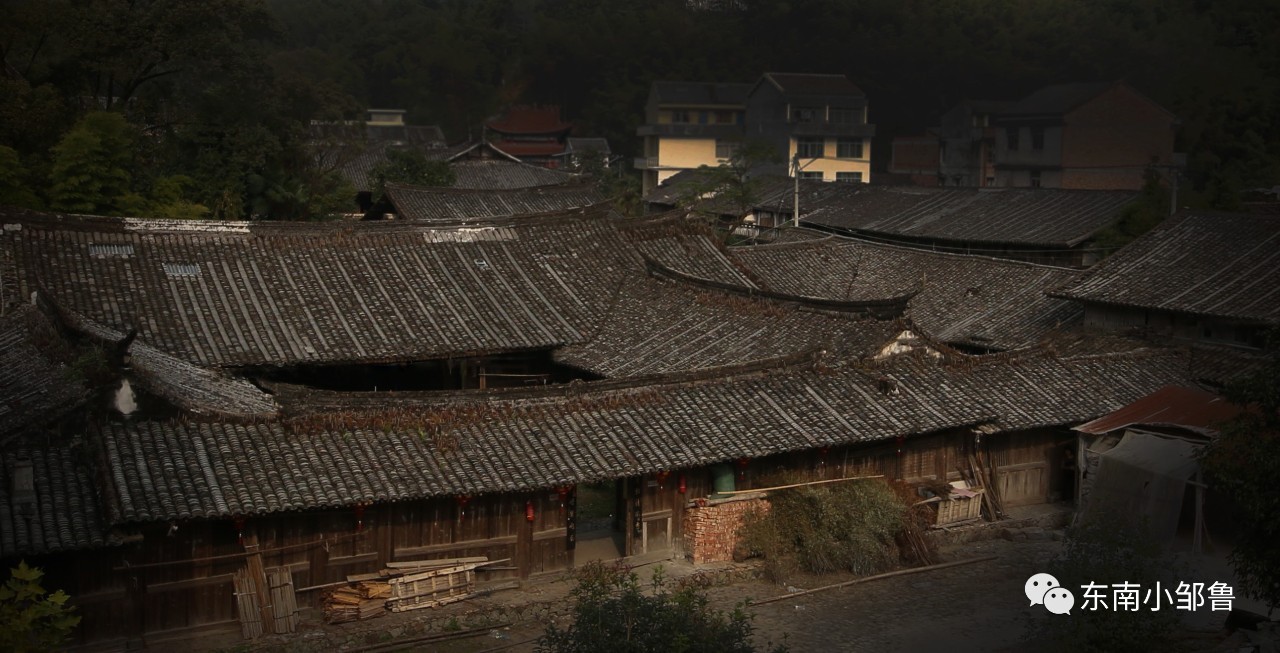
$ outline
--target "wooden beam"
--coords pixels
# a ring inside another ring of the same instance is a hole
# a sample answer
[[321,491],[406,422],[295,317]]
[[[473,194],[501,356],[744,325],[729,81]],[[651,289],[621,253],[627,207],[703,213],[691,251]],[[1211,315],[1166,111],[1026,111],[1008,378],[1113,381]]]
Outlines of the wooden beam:
[[413,547],[403,547],[396,549],[393,557],[404,557],[447,552],[462,549],[495,547],[500,546],[508,546],[516,544],[518,538],[514,535],[478,540],[470,540]]
[[800,487],[833,483],[845,481],[883,478],[885,475],[873,475],[871,476],[847,477],[846,478],[822,480],[798,483],[780,486],[746,490],[739,490],[716,493],[718,494],[731,495],[755,493],[762,493],[779,490]]
[[876,575],[843,582],[803,591],[790,593],[761,600],[748,602],[748,606],[760,605],[842,587],[898,576],[936,570],[998,559],[998,556],[986,556],[984,557],[974,558],[927,566],[894,571]]

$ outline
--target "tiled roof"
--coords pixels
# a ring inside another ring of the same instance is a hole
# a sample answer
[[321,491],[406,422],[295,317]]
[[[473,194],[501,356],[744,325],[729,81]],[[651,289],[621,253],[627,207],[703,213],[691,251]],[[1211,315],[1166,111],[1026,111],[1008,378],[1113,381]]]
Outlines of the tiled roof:
[[1058,296],[1083,301],[1254,321],[1273,325],[1280,324],[1280,216],[1194,212],[1171,218],[1083,274],[1080,279],[1059,291]]
[[10,256],[22,296],[43,285],[55,304],[121,333],[137,327],[141,340],[172,356],[206,367],[418,360],[443,356],[556,346],[579,341],[604,311],[622,275],[642,272],[640,256],[618,235],[606,209],[517,219],[516,223],[446,228],[406,223],[232,223],[34,216],[0,234],[0,250]]
[[493,146],[513,156],[520,157],[538,157],[555,156],[563,154],[567,149],[564,144],[556,142],[535,142],[513,141],[494,141]]
[[555,360],[609,378],[659,374],[732,365],[741,362],[822,350],[834,356],[860,358],[877,352],[903,328],[893,321],[865,319],[784,307],[770,301],[729,296],[682,286],[677,282],[631,279],[618,292],[628,300],[619,302],[601,326],[584,341],[556,351]]
[[562,121],[559,107],[554,105],[548,106],[514,106],[509,108],[503,116],[487,121],[486,126],[494,131],[506,134],[541,134],[563,132],[572,128],[572,124]]
[[653,82],[652,92],[657,96],[658,104],[669,105],[709,105],[740,106],[745,105],[747,97],[754,85],[742,83],[666,82],[666,81]]
[[817,225],[877,235],[977,243],[996,243],[1065,248],[1078,245],[1118,219],[1121,208],[1135,200],[1137,193],[1120,191],[1032,189],[939,189],[849,185],[842,192],[822,198],[812,211],[803,213],[802,221]]
[[55,325],[42,313],[28,304],[15,306],[0,316],[0,443],[28,429],[40,427],[83,404],[90,394],[81,381],[76,379],[68,366],[72,353],[63,343]]
[[1112,86],[1115,82],[1085,82],[1052,85],[1041,88],[1001,111],[1001,116],[1056,115],[1067,113],[1102,93]]
[[[0,452],[0,558],[24,555],[33,555],[115,544],[116,540],[107,533],[92,476],[79,462],[87,456],[82,442],[76,444],[9,447]],[[24,505],[14,493],[13,473],[17,461],[31,461],[34,482],[34,503]]]
[[399,218],[413,221],[432,222],[452,222],[560,211],[597,205],[605,201],[593,184],[571,184],[523,189],[481,191],[449,188],[430,188],[388,183],[387,194]]
[[817,95],[832,96],[845,95],[862,97],[864,93],[844,75],[840,74],[775,73],[767,73],[763,76],[779,87],[783,93],[790,95]]
[[715,236],[710,230],[682,218],[669,218],[660,220],[633,221],[628,224],[625,232],[642,255],[673,270],[689,276],[742,287],[755,288],[755,284],[742,267],[727,256],[715,243]]
[[602,137],[570,137],[566,140],[568,151],[578,153],[597,152],[603,154],[610,154],[611,150],[607,139]]
[[661,385],[550,388],[538,399],[523,389],[510,401],[497,392],[480,393],[473,403],[427,402],[422,406],[452,417],[434,427],[397,427],[389,431],[365,428],[291,433],[278,423],[246,425],[170,422],[103,425],[101,434],[112,487],[108,505],[115,523],[253,514],[445,495],[529,490],[847,443],[868,442],[990,422],[1004,431],[1076,423],[1100,416],[1179,378],[1177,357],[1156,352],[1073,360],[1044,358],[956,367],[912,356],[898,357],[876,367],[844,366],[829,369],[746,374]]
[[494,190],[527,188],[571,183],[576,179],[575,175],[564,172],[512,161],[478,159],[474,160],[458,159],[450,163],[455,176],[454,188]]
[[1031,346],[1056,328],[1077,323],[1083,311],[1076,305],[1043,294],[1074,277],[1073,271],[1024,263],[973,256],[937,253],[834,237],[793,243],[731,248],[730,255],[754,273],[764,288],[793,295],[841,300],[883,299],[916,291],[906,314],[931,337],[945,342],[995,349],[1013,349]]
[[439,126],[377,125],[356,121],[349,122],[314,122],[308,127],[311,140],[319,142],[339,142],[398,143],[423,148],[436,148],[445,146],[445,137]]
[[[129,376],[144,389],[178,407],[196,414],[241,419],[266,419],[277,416],[278,408],[270,395],[245,379],[236,378],[222,372],[197,366],[163,352],[135,339],[130,344],[131,372]],[[78,314],[63,310],[60,315],[68,327],[105,345],[112,346],[124,340],[125,334],[97,324]]]

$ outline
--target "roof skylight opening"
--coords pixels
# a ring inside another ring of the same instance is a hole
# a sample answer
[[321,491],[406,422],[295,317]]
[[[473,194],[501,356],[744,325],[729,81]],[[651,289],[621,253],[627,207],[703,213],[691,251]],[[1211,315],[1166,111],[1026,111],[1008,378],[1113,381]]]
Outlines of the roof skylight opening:
[[201,270],[200,266],[196,264],[178,263],[163,263],[164,274],[171,278],[184,278],[197,277],[201,275]]
[[91,244],[88,246],[90,256],[96,258],[126,258],[134,255],[134,246],[131,244]]

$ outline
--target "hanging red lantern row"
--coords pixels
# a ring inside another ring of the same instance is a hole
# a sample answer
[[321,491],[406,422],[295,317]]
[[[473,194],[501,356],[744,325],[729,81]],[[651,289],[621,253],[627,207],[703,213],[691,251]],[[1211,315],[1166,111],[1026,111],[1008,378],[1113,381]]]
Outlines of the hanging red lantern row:
[[455,498],[458,508],[459,514],[458,520],[460,521],[464,520],[466,515],[466,509],[472,498],[468,495],[457,495]]
[[670,471],[662,470],[656,473],[656,478],[658,482],[658,486],[660,490],[665,488],[665,482],[670,475]]
[[527,500],[525,508],[525,516],[527,521],[531,522],[535,521],[535,511],[533,503],[531,500]]
[[234,520],[234,524],[237,531],[237,541],[239,545],[244,545],[244,533],[245,519],[242,517],[236,517]]
[[566,502],[570,493],[572,492],[574,486],[568,485],[564,486],[558,487],[556,491],[559,502],[560,513],[564,513],[566,506]]
[[737,464],[739,469],[738,476],[739,480],[744,480],[746,471],[751,459],[744,457],[737,460]]
[[359,533],[363,532],[364,526],[364,514],[368,504],[360,503],[355,506],[356,526],[355,532]]
[[678,492],[682,495],[686,493],[687,489],[687,481],[685,473],[681,473],[678,478]]

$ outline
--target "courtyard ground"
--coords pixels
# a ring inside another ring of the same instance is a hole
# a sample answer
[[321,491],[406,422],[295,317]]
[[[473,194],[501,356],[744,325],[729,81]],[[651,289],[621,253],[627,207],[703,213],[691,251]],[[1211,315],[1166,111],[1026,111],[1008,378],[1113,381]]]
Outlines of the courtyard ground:
[[[988,560],[883,579],[802,595],[795,593],[851,579],[847,576],[793,577],[783,586],[762,579],[755,565],[728,563],[694,566],[682,560],[652,556],[628,561],[643,579],[660,567],[667,578],[700,584],[717,609],[728,610],[743,602],[785,596],[779,600],[748,606],[759,644],[784,642],[796,653],[839,651],[977,651],[1012,652],[1036,648],[1024,638],[1038,620],[1070,617],[1049,614],[1042,606],[1029,606],[1023,588],[1028,576],[1046,569],[1048,561],[1061,550],[1060,531],[1049,531],[1024,542],[997,538],[946,545],[941,551],[942,562],[989,558]],[[535,580],[524,589],[503,592],[435,610],[427,610],[339,626],[315,625],[315,615],[292,637],[218,649],[303,651],[340,650],[376,653],[387,651],[437,651],[443,653],[533,652],[544,620],[567,618],[572,575],[558,574]],[[1221,627],[1225,613],[1203,610],[1184,623],[1181,651],[1232,650]],[[1231,579],[1221,556],[1184,556],[1197,577]],[[1260,606],[1238,599],[1237,606],[1257,610]],[[988,527],[985,535],[996,536],[1001,529]],[[472,635],[449,640],[435,639],[468,633]]]

